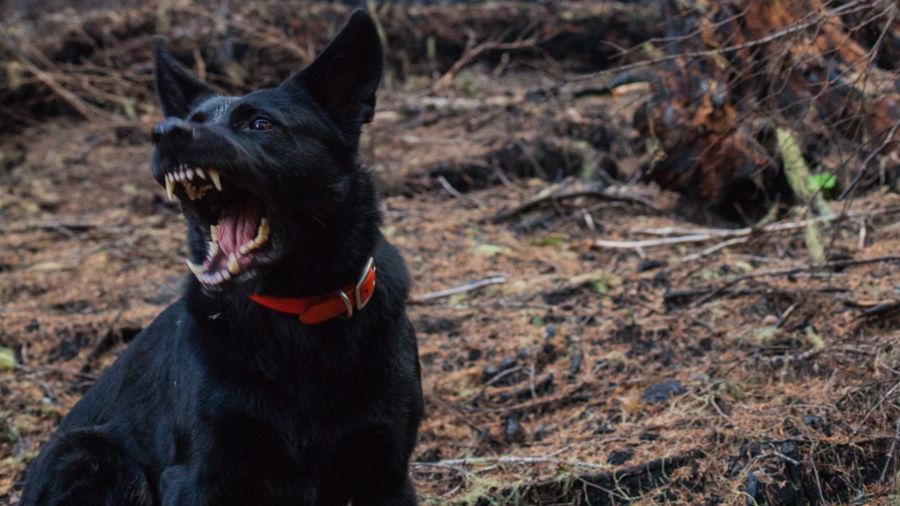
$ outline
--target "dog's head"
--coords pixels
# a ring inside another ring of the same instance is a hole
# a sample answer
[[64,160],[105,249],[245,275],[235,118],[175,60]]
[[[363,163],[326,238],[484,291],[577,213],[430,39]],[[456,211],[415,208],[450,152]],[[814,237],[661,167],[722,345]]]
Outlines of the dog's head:
[[153,175],[171,197],[179,199],[188,222],[191,251],[188,265],[206,290],[217,291],[255,279],[260,273],[290,257],[308,234],[310,223],[326,227],[331,209],[337,209],[346,198],[355,171],[359,171],[357,147],[361,126],[373,119],[376,89],[382,74],[382,50],[374,23],[365,11],[355,11],[329,46],[315,61],[274,88],[265,88],[240,97],[218,95],[196,78],[163,49],[162,40],[155,40],[157,93],[165,121],[154,127]]

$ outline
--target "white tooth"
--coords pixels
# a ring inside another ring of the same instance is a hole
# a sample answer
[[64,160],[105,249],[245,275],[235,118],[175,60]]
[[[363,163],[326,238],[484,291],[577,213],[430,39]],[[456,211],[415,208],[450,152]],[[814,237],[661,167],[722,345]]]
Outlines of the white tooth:
[[195,264],[189,260],[185,260],[187,265],[191,271],[198,279],[202,281],[202,277],[203,271],[202,266]]
[[239,253],[242,255],[246,255],[248,253],[253,249],[254,245],[253,241],[252,240],[247,243],[243,244],[239,249]]
[[266,218],[262,218],[254,241],[258,245],[262,245],[267,239],[269,235],[269,228],[268,223]]
[[217,241],[217,232],[218,228],[217,225],[211,224],[210,227],[210,233],[213,240],[213,241]]
[[222,189],[219,172],[213,169],[209,169],[208,174],[214,185],[218,191],[221,191]]
[[236,256],[233,252],[229,257],[228,263],[227,267],[230,274],[237,274],[240,269]]
[[208,247],[207,258],[212,258],[218,251],[218,247],[216,242],[214,241],[209,241],[208,243]]
[[223,271],[219,271],[215,276],[216,283],[220,283],[224,281],[224,276],[222,272]]
[[193,170],[189,168],[186,171],[186,175],[188,179],[189,180],[193,180],[194,174]]
[[170,179],[166,179],[166,190],[167,196],[170,201],[174,201],[175,200],[174,193],[175,182],[174,181]]
[[196,175],[201,179],[206,179],[206,175],[202,169],[200,168],[195,168]]
[[220,274],[220,276],[222,276],[223,281],[227,281],[231,279],[232,277],[232,273],[228,271],[221,271]]

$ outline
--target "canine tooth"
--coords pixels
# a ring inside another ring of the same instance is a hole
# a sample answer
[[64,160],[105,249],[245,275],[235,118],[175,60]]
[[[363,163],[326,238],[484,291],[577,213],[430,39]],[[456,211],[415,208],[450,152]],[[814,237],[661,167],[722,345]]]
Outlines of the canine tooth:
[[213,169],[209,169],[208,174],[214,185],[218,191],[222,191],[222,187],[220,179],[219,171]]
[[203,271],[202,266],[195,264],[189,260],[185,260],[187,265],[191,271],[198,279],[202,278]]
[[210,227],[210,231],[211,237],[213,238],[213,242],[217,240],[217,232],[218,228],[216,224],[211,224]]
[[229,257],[227,268],[228,268],[229,276],[230,278],[230,274],[237,274],[240,269],[236,256],[233,252]]
[[253,240],[251,240],[244,244],[239,248],[239,252],[241,255],[245,255],[251,251],[255,246]]
[[255,237],[254,241],[257,245],[261,245],[268,239],[269,233],[269,228],[268,223],[266,218],[262,218],[259,225],[256,237]]
[[195,168],[196,175],[201,179],[206,179],[206,175],[202,169],[200,168]]
[[174,201],[175,200],[174,193],[175,182],[172,180],[167,178],[165,182],[166,184],[166,190],[167,196],[170,201]]

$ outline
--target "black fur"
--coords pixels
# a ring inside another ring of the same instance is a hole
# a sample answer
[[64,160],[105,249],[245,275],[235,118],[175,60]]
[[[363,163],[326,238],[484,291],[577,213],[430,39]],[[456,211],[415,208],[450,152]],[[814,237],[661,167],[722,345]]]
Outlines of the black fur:
[[[382,66],[381,47],[369,15],[357,10],[318,60],[277,87],[238,97],[218,97],[157,45],[157,92],[167,120],[155,129],[154,177],[162,184],[165,171],[177,162],[220,168],[226,187],[243,187],[264,201],[272,220],[271,244],[251,271],[218,290],[203,286],[190,275],[182,297],[146,328],[68,415],[28,471],[22,505],[346,505],[411,505],[417,501],[406,470],[423,410],[415,336],[404,309],[409,283],[401,257],[379,232],[379,213],[371,176],[358,165],[357,143],[361,125],[371,120]],[[251,292],[283,297],[321,294],[356,281],[369,255],[375,257],[377,289],[369,305],[348,320],[337,319],[314,325],[302,325],[295,317],[262,307],[247,299]],[[203,260],[209,235],[203,213],[184,205],[192,261]],[[246,128],[257,117],[266,117],[274,127],[266,132]]]

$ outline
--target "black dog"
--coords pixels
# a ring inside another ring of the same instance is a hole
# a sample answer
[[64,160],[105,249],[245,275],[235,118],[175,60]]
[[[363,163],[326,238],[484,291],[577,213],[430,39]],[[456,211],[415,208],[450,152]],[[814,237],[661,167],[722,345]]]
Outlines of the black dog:
[[188,225],[191,275],[182,297],[147,327],[70,413],[27,473],[23,505],[347,505],[405,505],[417,502],[406,470],[423,410],[415,336],[404,309],[409,283],[401,256],[379,233],[380,218],[371,176],[359,166],[357,147],[361,126],[372,119],[383,56],[375,26],[367,14],[358,10],[319,58],[276,88],[260,90],[242,97],[216,96],[156,44],[156,86],[166,121],[154,129],[153,177],[181,202]]

